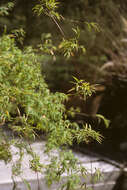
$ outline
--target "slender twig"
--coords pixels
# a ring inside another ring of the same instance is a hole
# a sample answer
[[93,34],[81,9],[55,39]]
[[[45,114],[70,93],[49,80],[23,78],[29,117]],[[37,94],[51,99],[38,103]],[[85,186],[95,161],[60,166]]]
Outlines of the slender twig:
[[21,116],[21,114],[19,108],[17,106],[17,111],[20,118]]
[[62,29],[54,17],[55,16],[50,16],[51,18],[57,26],[64,38],[65,38],[65,35]]
[[40,189],[39,176],[37,171],[37,180],[38,186],[38,190],[40,190]]
[[49,11],[45,8],[45,14],[49,16],[51,18],[58,28],[63,37],[65,38],[65,35],[63,30],[56,20],[53,15],[51,15]]

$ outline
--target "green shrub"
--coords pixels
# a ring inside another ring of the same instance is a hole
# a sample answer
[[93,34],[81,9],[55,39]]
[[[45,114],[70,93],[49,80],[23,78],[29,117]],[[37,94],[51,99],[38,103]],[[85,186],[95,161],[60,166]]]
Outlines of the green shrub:
[[33,130],[35,128],[40,130],[47,131],[55,127],[60,124],[62,125],[63,119],[63,114],[65,110],[64,106],[62,103],[67,97],[65,94],[59,93],[51,94],[41,74],[40,69],[41,65],[38,61],[37,57],[31,47],[28,48],[22,51],[15,46],[14,40],[9,36],[4,35],[4,36],[0,38],[0,90],[1,94],[0,99],[0,118],[2,123],[5,122],[9,123],[9,127],[10,125],[13,130],[23,132],[25,135],[25,130],[29,128],[29,129]]
[[[0,38],[0,90],[1,94],[0,99],[0,119],[1,123],[8,123],[8,126],[15,132],[21,135],[25,138],[35,138],[37,132],[44,133],[48,135],[49,147],[59,146],[65,144],[72,144],[73,140],[77,138],[81,133],[85,140],[92,136],[91,132],[88,129],[88,134],[85,126],[82,130],[76,123],[71,123],[66,117],[65,111],[65,107],[63,103],[67,99],[67,95],[60,93],[51,93],[48,88],[41,73],[41,65],[38,61],[38,56],[35,54],[33,48],[29,47],[22,51],[17,47],[16,47],[14,39],[9,35],[5,35]],[[100,135],[95,132],[94,136],[100,143]]]

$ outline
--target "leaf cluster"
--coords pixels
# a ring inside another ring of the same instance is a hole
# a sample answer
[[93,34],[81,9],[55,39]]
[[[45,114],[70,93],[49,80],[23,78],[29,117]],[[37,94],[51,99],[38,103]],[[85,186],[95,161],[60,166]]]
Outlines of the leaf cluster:
[[37,57],[31,47],[27,48],[23,52],[15,46],[14,39],[9,36],[3,36],[0,40],[0,91],[1,89],[0,104],[1,102],[0,109],[1,110],[0,117],[1,123],[8,122],[13,130],[18,132],[22,132],[23,134],[27,136],[26,131],[32,135],[34,129],[38,127],[38,131],[42,129],[47,132],[49,128],[49,122],[51,126],[55,126],[59,124],[59,120],[63,118],[63,113],[65,109],[62,103],[67,97],[63,94],[58,93],[54,94],[50,93],[50,92],[41,74],[41,65],[38,61]]
[[7,15],[5,16],[9,15],[9,11],[14,7],[14,3],[12,2],[7,3],[6,5],[0,6],[0,16],[4,16]]
[[[58,184],[60,184],[62,178],[64,178],[64,179],[61,186],[59,186],[58,190],[72,190],[81,189],[88,190],[89,188],[87,185],[86,180],[87,182],[87,177],[90,173],[79,161],[74,155],[72,151],[67,151],[67,150],[65,151],[61,151],[59,155],[59,157],[55,157],[55,156],[51,158],[50,164],[47,165],[45,175],[46,173],[46,181],[49,187],[55,182]],[[92,177],[91,181],[93,180],[95,184],[99,179],[100,179],[101,175],[99,170],[97,168],[95,172],[95,173]]]
[[71,82],[75,85],[74,86],[73,88],[69,90],[69,92],[73,92],[73,95],[78,95],[85,100],[86,100],[86,98],[92,95],[95,91],[95,89],[93,85],[89,85],[91,84],[89,82],[85,82],[85,81],[81,79],[77,79],[76,77],[73,77],[75,81],[76,82]]
[[10,149],[10,143],[6,141],[5,142],[1,142],[0,145],[0,160],[4,160],[5,162],[6,163],[10,161],[11,161],[12,157],[12,155]]
[[60,16],[61,17],[59,13],[56,11],[58,7],[59,3],[57,0],[39,0],[39,4],[36,5],[33,9],[34,13],[35,13],[39,16],[42,14],[44,14],[50,17],[54,17],[58,19],[59,20],[60,20]]
[[64,174],[65,175],[65,179],[63,184],[60,188],[60,189],[64,189],[73,190],[79,188],[81,185],[81,180],[79,176],[77,174],[81,173],[83,177],[86,177],[86,169],[78,163],[78,159],[73,155],[72,151],[61,151],[59,157],[52,157],[49,165],[47,165],[46,174],[46,180],[48,185],[51,186],[53,182],[54,181],[58,183],[60,182],[61,178]]

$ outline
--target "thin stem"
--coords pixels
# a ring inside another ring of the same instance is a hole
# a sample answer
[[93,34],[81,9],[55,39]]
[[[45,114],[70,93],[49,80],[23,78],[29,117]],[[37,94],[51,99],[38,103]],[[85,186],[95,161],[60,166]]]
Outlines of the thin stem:
[[52,16],[46,7],[45,9],[45,14],[51,18],[58,28],[63,37],[65,38],[65,35],[63,30],[56,20],[53,15]]
[[64,38],[65,38],[65,35],[62,29],[56,20],[53,16],[50,16],[51,18],[57,26]]
[[39,176],[37,171],[37,180],[38,186],[38,190],[40,190],[40,189]]

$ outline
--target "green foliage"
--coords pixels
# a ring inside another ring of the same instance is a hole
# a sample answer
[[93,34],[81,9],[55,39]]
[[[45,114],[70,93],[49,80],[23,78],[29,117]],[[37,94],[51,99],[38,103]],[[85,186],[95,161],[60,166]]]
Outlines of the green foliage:
[[62,53],[66,58],[70,58],[72,56],[80,50],[83,54],[86,51],[84,46],[83,45],[79,45],[78,41],[80,36],[80,31],[78,27],[75,29],[76,28],[72,28],[73,32],[75,33],[75,37],[70,39],[67,39],[64,33],[64,32],[61,27],[57,20],[57,19],[60,20],[60,16],[59,13],[54,11],[54,10],[59,7],[56,5],[60,4],[55,0],[47,0],[43,1],[44,0],[40,1],[40,4],[36,5],[33,10],[35,10],[33,11],[39,15],[39,16],[43,13],[51,18],[57,27],[64,38],[63,39],[60,43],[57,49],[57,51],[63,52]]
[[32,160],[30,160],[30,168],[35,172],[42,172],[42,168],[43,166],[44,165],[40,164],[40,159],[38,155],[34,154],[34,156]]
[[4,160],[6,163],[10,161],[11,161],[12,157],[10,149],[10,143],[6,141],[5,142],[1,142],[0,145],[0,160]]
[[60,17],[60,16],[58,12],[56,12],[57,7],[58,9],[59,2],[56,0],[39,0],[39,4],[34,7],[33,9],[35,13],[39,16],[42,14],[44,14],[48,16],[53,18],[57,18],[59,21]]
[[106,119],[103,115],[99,114],[96,114],[97,117],[100,123],[101,119],[103,120],[106,127],[107,129],[109,127],[110,121],[111,120]]
[[31,188],[29,182],[25,179],[23,179],[23,181],[27,188],[27,190],[31,190]]
[[16,29],[11,31],[13,37],[16,38],[19,43],[23,45],[23,41],[25,36],[25,32],[21,27],[20,29]]
[[75,38],[71,39],[68,40],[64,39],[63,40],[60,44],[59,46],[60,50],[66,58],[71,58],[69,57],[76,55],[74,54],[81,50],[82,53],[85,53],[86,50],[85,49],[82,45],[79,45],[77,39]]
[[51,161],[49,165],[47,165],[46,176],[46,180],[48,185],[51,186],[53,182],[53,181],[58,182],[60,182],[62,175],[65,175],[66,172],[66,179],[64,183],[60,188],[60,189],[64,189],[73,190],[79,188],[81,185],[81,181],[80,176],[76,176],[78,175],[76,174],[81,172],[81,174],[84,178],[86,175],[86,169],[80,165],[78,164],[78,160],[76,159],[71,151],[66,151],[61,152],[59,157],[52,157]]
[[85,82],[85,81],[81,79],[77,79],[76,77],[73,77],[75,81],[76,82],[71,82],[75,85],[74,86],[70,91],[69,89],[69,92],[74,91],[74,95],[80,95],[85,101],[87,97],[91,96],[93,92],[95,92],[94,86],[92,85],[89,84],[91,83]]
[[9,11],[14,7],[14,3],[10,2],[5,5],[0,7],[0,16],[2,16],[9,15]]
[[16,147],[16,149],[17,147],[19,151],[18,154],[19,157],[18,160],[15,161],[12,166],[12,176],[20,176],[20,175],[22,172],[22,162],[24,155],[23,143],[21,141],[17,142],[16,140],[13,140],[12,145]]
[[85,142],[89,143],[91,140],[91,138],[96,140],[97,142],[101,143],[102,141],[103,136],[94,130],[92,130],[91,126],[86,124],[87,125],[83,125],[83,128],[79,130],[79,131],[76,135],[76,139],[78,143],[85,141]]
[[[48,185],[51,186],[53,182],[54,181],[58,183],[59,184],[61,180],[63,176],[64,178],[63,184],[59,187],[59,189],[64,190],[64,189],[69,190],[83,189],[88,190],[86,183],[87,174],[88,176],[89,174],[89,173],[84,166],[81,165],[78,160],[71,151],[61,151],[59,157],[55,157],[55,156],[51,158],[50,164],[45,167],[47,167],[46,174],[46,180]],[[96,170],[95,175],[94,175],[92,180],[96,181],[96,182],[100,179],[101,175],[99,172],[99,170]]]
[[[2,95],[0,100],[1,104],[0,108],[1,110],[1,122],[7,122],[11,123],[11,128],[18,132],[22,132],[26,136],[26,128],[29,133],[28,137],[32,133],[34,128],[40,128],[40,127],[46,130],[48,124],[51,120],[52,125],[57,125],[57,120],[62,119],[62,109],[64,112],[64,106],[60,102],[64,101],[67,97],[63,94],[57,94],[59,93],[54,94],[50,93],[41,75],[40,69],[41,65],[38,63],[37,58],[33,51],[30,47],[23,52],[16,47],[14,43],[14,39],[12,39],[8,36],[3,36],[0,40],[1,47],[0,70],[0,85],[1,95]],[[55,112],[52,110],[56,110]],[[56,120],[56,124],[55,123]]]
[[54,60],[55,58],[55,53],[57,49],[58,48],[54,45],[53,44],[52,37],[51,33],[43,33],[41,36],[42,44],[39,44],[38,47],[40,50],[42,54],[43,52],[43,56],[44,54],[49,55],[50,55],[54,56]]
[[98,23],[92,22],[88,23],[90,22],[85,22],[85,23],[87,26],[89,31],[93,31],[91,30],[93,29],[98,32],[102,31],[101,30],[100,25],[99,27]]
[[[0,108],[1,112],[0,115],[0,119],[1,123],[8,123],[8,126],[16,133],[21,135],[27,139],[35,139],[36,133],[38,131],[48,134],[48,148],[52,148],[55,146],[59,146],[65,144],[72,144],[76,134],[78,131],[70,121],[66,119],[65,110],[65,106],[61,103],[67,99],[67,95],[60,93],[56,93],[54,94],[50,92],[41,74],[41,66],[32,48],[30,47],[24,50],[23,52],[15,46],[14,39],[5,35],[0,38],[0,47],[1,51],[0,64],[0,89],[1,93],[0,102]],[[83,90],[84,95],[88,95],[89,88],[87,84]],[[87,131],[84,131],[84,137],[85,135],[87,140]],[[81,94],[81,90],[79,86],[77,88]]]
[[80,36],[80,30],[77,26],[77,28],[72,28],[73,32],[75,33],[75,37],[68,40],[69,39],[63,39],[59,46],[60,49],[63,54],[66,58],[71,58],[69,57],[73,56],[79,52],[81,52],[83,55],[86,51],[86,50],[84,46],[83,45],[79,45],[78,41]]

